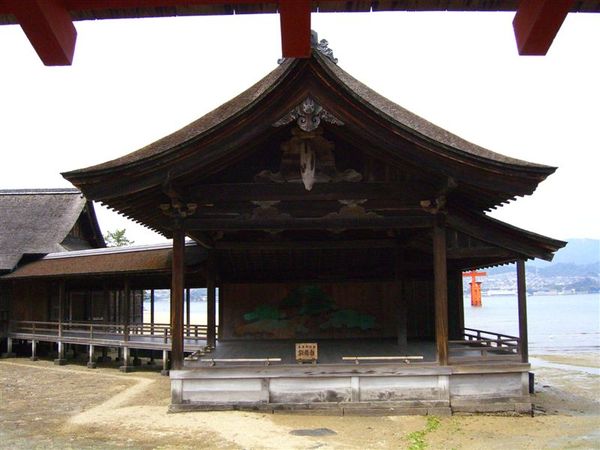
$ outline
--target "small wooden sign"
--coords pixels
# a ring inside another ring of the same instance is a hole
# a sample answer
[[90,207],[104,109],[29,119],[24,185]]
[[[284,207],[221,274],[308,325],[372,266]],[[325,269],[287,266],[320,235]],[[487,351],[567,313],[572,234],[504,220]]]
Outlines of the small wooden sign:
[[304,363],[308,362],[311,363],[315,363],[318,359],[318,347],[317,343],[295,343],[296,353],[296,361],[299,363]]

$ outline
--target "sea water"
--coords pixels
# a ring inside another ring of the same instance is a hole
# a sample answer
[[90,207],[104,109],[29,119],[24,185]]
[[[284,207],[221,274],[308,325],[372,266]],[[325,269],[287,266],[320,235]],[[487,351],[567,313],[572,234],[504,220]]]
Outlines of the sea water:
[[[527,310],[529,349],[530,354],[540,354],[600,352],[600,294],[582,294],[578,295],[528,295],[527,300]],[[517,296],[495,296],[482,298],[483,307],[472,307],[468,296],[464,296],[465,327],[500,333],[519,337],[518,304]]]

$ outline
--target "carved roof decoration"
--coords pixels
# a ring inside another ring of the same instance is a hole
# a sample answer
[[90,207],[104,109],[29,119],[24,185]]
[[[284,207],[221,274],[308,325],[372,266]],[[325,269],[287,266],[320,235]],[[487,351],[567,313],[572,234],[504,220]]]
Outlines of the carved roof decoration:
[[299,128],[304,131],[309,132],[316,130],[322,121],[336,125],[344,125],[344,123],[326,110],[311,97],[307,96],[302,102],[283,117],[275,122],[272,126],[279,127],[288,124],[295,120]]

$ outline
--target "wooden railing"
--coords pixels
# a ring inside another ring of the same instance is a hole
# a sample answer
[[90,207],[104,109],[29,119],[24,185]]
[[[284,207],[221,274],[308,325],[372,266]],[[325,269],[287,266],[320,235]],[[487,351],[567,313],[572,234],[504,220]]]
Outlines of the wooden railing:
[[[64,322],[30,321],[9,321],[9,332],[14,334],[25,335],[32,338],[53,337],[57,338],[62,336],[89,339],[105,339],[134,340],[138,337],[161,337],[164,344],[170,341],[171,329],[169,324],[151,323],[131,324],[127,325],[120,323]],[[197,340],[205,340],[207,336],[207,325],[190,324],[184,326],[184,335],[186,339]]]
[[449,341],[449,354],[451,362],[458,362],[477,361],[499,359],[510,359],[512,360],[520,358],[520,339],[517,337],[494,332],[481,330],[470,328],[464,328],[463,339]]

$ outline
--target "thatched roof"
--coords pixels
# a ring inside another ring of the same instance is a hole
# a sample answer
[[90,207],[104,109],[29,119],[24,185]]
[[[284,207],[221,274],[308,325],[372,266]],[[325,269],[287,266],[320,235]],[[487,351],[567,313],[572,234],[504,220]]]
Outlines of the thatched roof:
[[[557,168],[521,160],[497,153],[474,144],[434,124],[387,99],[353,77],[318,51],[313,50],[313,59],[323,68],[345,89],[347,93],[365,105],[384,120],[419,137],[427,140],[440,147],[448,154],[454,153],[459,156],[475,158],[483,162],[538,172],[548,175],[554,172]],[[294,72],[296,66],[302,64],[304,60],[288,59],[258,82],[231,100],[181,129],[138,150],[116,159],[93,166],[64,173],[65,177],[73,182],[82,175],[90,175],[128,166],[132,167],[139,163],[178,152],[181,147],[198,140],[212,132],[215,128],[226,126],[229,120],[252,108]]]
[[[29,189],[27,190],[0,190],[0,271],[10,271],[14,269],[24,255],[42,255],[54,252],[59,252],[86,245],[68,235],[84,211],[87,207],[96,232],[100,234],[91,203],[77,189]],[[87,247],[92,247],[88,242]]]

